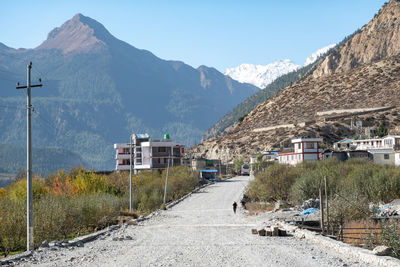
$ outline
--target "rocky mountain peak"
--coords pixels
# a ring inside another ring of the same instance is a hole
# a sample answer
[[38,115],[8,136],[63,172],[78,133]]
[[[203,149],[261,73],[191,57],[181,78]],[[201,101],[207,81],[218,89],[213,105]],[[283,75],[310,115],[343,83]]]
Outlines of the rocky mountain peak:
[[55,49],[62,50],[63,54],[74,52],[96,52],[105,48],[111,41],[115,39],[102,24],[92,19],[81,14],[76,14],[73,18],[67,21],[60,27],[55,28],[49,33],[47,38],[41,45],[36,48],[36,50],[45,49]]
[[345,72],[362,65],[372,63],[389,56],[397,55],[400,51],[400,0],[391,0],[383,6],[370,22],[357,31],[352,35],[337,46],[323,59],[313,74],[314,77],[320,77],[326,75],[330,75],[337,72]]

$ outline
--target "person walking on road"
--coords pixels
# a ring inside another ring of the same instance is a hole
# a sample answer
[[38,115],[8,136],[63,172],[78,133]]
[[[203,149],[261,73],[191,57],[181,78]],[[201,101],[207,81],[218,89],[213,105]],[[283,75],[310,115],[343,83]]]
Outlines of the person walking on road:
[[232,207],[233,205],[233,210],[234,214],[236,214],[237,204],[236,202],[233,202]]

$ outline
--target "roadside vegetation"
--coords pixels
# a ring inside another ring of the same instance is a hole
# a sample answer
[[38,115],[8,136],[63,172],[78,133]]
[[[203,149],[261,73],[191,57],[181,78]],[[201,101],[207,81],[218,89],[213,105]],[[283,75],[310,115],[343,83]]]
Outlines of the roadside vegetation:
[[[79,168],[74,168],[69,173],[61,170],[44,178],[36,176],[33,180],[34,214],[34,239],[35,247],[39,246],[43,241],[60,240],[68,239],[107,227],[108,225],[116,223],[116,218],[121,214],[128,214],[129,202],[129,172],[113,173],[109,175],[102,175]],[[11,185],[0,189],[0,255],[5,256],[16,251],[22,251],[26,249],[26,178],[23,174]],[[132,216],[145,215],[161,207],[162,203],[165,181],[165,170],[161,173],[157,171],[143,171],[133,177],[133,207],[135,211]],[[179,198],[191,191],[198,185],[199,179],[188,168],[179,166],[170,168],[169,175],[167,201]]]
[[[332,227],[338,227],[347,222],[367,219],[376,213],[378,206],[392,201],[400,197],[400,168],[393,166],[385,166],[377,165],[371,162],[356,160],[341,162],[335,159],[313,162],[304,162],[296,166],[274,164],[257,173],[254,181],[249,187],[246,193],[252,202],[267,203],[272,203],[279,200],[283,200],[294,206],[298,205],[311,198],[315,199],[319,197],[319,187],[324,188],[324,176],[327,180],[329,201],[330,221]],[[381,226],[383,233],[380,243],[391,244],[394,250],[393,255],[400,255],[400,242],[394,240],[389,232],[396,232],[396,226],[385,226]]]

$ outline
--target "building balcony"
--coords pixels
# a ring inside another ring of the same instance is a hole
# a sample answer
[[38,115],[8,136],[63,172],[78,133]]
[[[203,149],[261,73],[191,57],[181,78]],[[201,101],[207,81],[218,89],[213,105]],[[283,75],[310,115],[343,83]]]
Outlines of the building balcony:
[[115,158],[116,160],[121,159],[130,159],[130,154],[117,154]]

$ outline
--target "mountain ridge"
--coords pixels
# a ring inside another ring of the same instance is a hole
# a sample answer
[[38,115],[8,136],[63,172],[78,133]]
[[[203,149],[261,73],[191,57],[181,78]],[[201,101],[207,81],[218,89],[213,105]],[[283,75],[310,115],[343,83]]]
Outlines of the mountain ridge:
[[[38,70],[44,84],[43,88],[33,91],[32,103],[35,107],[33,124],[34,146],[67,148],[81,155],[90,167],[97,169],[110,169],[114,167],[114,156],[113,143],[126,142],[131,132],[148,132],[155,140],[168,132],[174,140],[190,146],[199,142],[204,131],[216,122],[218,118],[258,90],[255,86],[240,83],[227,77],[215,69],[203,66],[198,70],[182,62],[158,58],[149,51],[137,48],[112,36],[99,39],[94,35],[97,31],[87,28],[81,21],[84,15],[76,15],[52,32],[46,40],[35,49],[17,50],[2,49],[0,55],[0,69],[21,75],[10,75],[5,79],[0,79],[0,86],[13,89],[16,85],[9,80],[23,81],[27,62],[33,61],[33,79],[39,78]],[[26,139],[24,135],[26,125],[24,113],[20,110],[2,108],[4,117],[0,122],[0,142],[18,145]],[[0,95],[0,103],[4,106],[22,107],[24,103],[22,92],[15,90],[1,90]],[[70,46],[60,41],[78,37]]]
[[[400,1],[392,0],[384,5],[376,16],[362,28],[346,38],[317,61],[305,76],[293,83],[288,85],[273,96],[258,105],[234,124],[225,135],[215,138],[211,138],[192,148],[192,152],[195,157],[218,158],[230,163],[235,158],[248,157],[266,150],[283,148],[290,143],[290,139],[297,136],[310,137],[322,137],[326,143],[330,144],[343,138],[359,136],[360,132],[350,126],[352,120],[361,120],[364,127],[376,128],[383,124],[393,134],[400,133],[399,107],[400,73],[400,44],[397,40],[400,27],[393,27],[392,22],[400,19]],[[391,106],[390,110],[385,109],[381,111],[352,114],[353,108],[364,109],[374,107],[379,108]],[[331,111],[341,116],[322,115],[321,111]],[[358,57],[364,49],[369,52],[364,57]],[[377,41],[387,40],[383,45],[375,46]],[[350,51],[358,51],[351,57],[346,53]],[[374,37],[374,41],[365,37],[369,35]],[[330,70],[325,72],[320,70]]]

